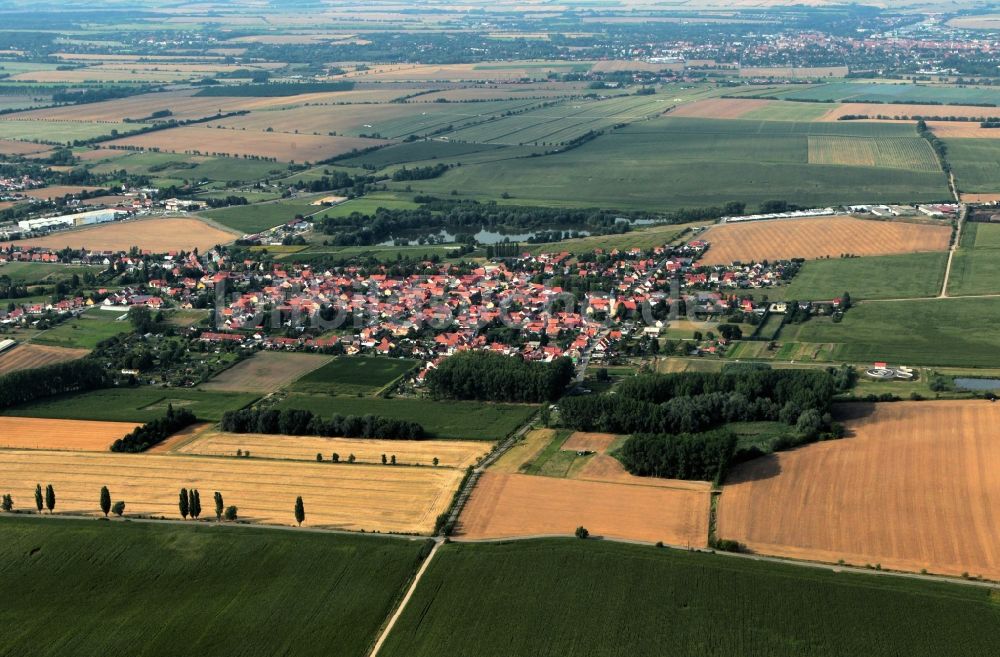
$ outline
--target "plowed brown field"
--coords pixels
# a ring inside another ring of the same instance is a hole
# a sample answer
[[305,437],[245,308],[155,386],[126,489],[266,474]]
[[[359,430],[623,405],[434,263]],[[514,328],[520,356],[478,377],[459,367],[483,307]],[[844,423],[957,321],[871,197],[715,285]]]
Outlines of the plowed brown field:
[[[129,433],[138,425],[133,423],[50,419],[4,416],[0,416],[0,448],[52,450],[107,451],[113,441]],[[5,479],[5,471],[0,467],[0,481]]]
[[291,383],[306,374],[324,365],[332,360],[332,356],[326,356],[315,354],[264,351],[257,353],[222,372],[203,385],[203,389],[222,391],[238,391],[270,393]]
[[822,117],[822,121],[835,121],[846,115],[874,117],[878,115],[893,117],[938,116],[951,116],[976,118],[994,116],[1000,116],[1000,109],[992,107],[963,106],[951,105],[944,106],[939,105],[901,104],[845,103],[832,109]]
[[883,404],[875,407],[855,406],[862,416],[848,423],[855,436],[843,440],[824,442],[747,463],[733,472],[723,490],[718,509],[718,529],[720,537],[737,540],[759,553],[803,559],[856,564],[881,564],[883,568],[957,575],[964,573],[1000,580],[1000,429],[1000,406],[977,400]]
[[658,541],[680,546],[705,546],[707,539],[709,504],[709,484],[703,484],[701,490],[566,479],[515,474],[505,474],[488,471],[481,476],[460,518],[456,533],[463,538],[482,539],[543,535],[571,535],[578,526],[584,526],[594,535],[653,542]]
[[79,359],[88,354],[89,350],[30,344],[20,344],[0,354],[0,375],[21,370],[34,368]]
[[52,484],[57,495],[56,513],[97,514],[100,487],[109,486],[113,499],[127,502],[126,515],[138,514],[179,518],[177,498],[180,487],[200,489],[205,518],[211,515],[213,491],[221,492],[227,505],[237,505],[241,519],[272,524],[294,524],[293,510],[296,496],[303,496],[308,526],[370,531],[431,533],[436,516],[446,509],[462,475],[459,469],[310,463],[248,459],[112,453],[0,450],[0,467],[5,492],[10,490],[17,509],[32,508],[35,483]]
[[563,444],[562,449],[572,451],[584,450],[598,452],[605,452],[617,438],[616,434],[600,433],[574,432]]
[[835,217],[777,220],[718,225],[707,230],[698,238],[710,242],[709,249],[699,263],[704,265],[729,264],[735,261],[743,262],[780,259],[838,257],[842,254],[865,255],[883,255],[944,250],[948,248],[951,230],[947,225],[935,226],[893,221],[876,221],[841,216]]

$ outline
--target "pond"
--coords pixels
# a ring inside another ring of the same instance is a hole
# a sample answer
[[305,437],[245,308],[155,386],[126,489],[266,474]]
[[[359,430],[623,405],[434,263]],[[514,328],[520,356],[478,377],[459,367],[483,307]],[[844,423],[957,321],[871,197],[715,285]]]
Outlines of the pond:
[[954,379],[955,386],[960,390],[979,391],[983,391],[1000,390],[1000,379],[990,379],[968,378],[959,377]]

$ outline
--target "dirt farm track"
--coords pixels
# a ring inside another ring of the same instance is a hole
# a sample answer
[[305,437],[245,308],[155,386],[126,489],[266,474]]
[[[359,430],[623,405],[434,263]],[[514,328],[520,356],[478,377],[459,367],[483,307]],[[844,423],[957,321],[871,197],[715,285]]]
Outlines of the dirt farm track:
[[698,263],[704,265],[730,264],[735,261],[743,262],[795,258],[815,259],[828,257],[836,258],[844,254],[863,256],[935,251],[948,249],[951,229],[948,225],[928,225],[895,221],[874,221],[841,216],[833,217],[773,220],[719,225],[706,230],[697,238],[710,242],[710,248]]
[[1000,405],[981,400],[881,404],[876,408],[861,404],[849,406],[851,438],[815,444],[746,463],[729,476],[718,505],[718,533],[721,538],[737,540],[755,552],[777,556],[857,565],[878,564],[887,569],[954,575],[967,574],[1000,581]]

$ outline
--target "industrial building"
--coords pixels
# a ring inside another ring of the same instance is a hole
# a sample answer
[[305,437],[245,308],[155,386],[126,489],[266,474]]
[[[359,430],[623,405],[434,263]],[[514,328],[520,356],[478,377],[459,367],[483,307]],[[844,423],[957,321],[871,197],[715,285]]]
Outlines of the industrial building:
[[43,230],[56,228],[77,227],[112,222],[117,218],[118,212],[112,209],[101,209],[72,214],[18,221],[18,225],[22,230],[29,231]]

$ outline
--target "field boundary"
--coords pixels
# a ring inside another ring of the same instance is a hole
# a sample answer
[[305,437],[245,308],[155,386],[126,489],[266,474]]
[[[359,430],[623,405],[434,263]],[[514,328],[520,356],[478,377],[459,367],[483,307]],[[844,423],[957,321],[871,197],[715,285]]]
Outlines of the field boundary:
[[408,603],[414,594],[421,579],[428,569],[430,564],[443,542],[444,541],[435,541],[432,549],[422,563],[404,595],[397,606],[394,612],[386,622],[372,648],[368,653],[368,657],[376,657],[381,649],[398,620],[402,615]]

